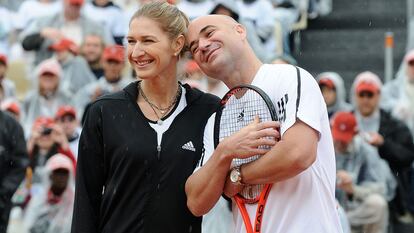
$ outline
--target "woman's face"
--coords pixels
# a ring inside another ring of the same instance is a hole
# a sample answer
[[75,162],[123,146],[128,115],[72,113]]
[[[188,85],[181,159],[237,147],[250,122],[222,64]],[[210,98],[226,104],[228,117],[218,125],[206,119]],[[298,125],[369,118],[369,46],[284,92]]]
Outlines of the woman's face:
[[131,65],[134,69],[138,77],[142,79],[146,79],[155,77],[170,73],[175,69],[178,59],[177,52],[173,48],[174,41],[170,39],[167,33],[163,31],[158,23],[151,19],[144,17],[138,17],[140,18],[135,18],[131,21],[127,38],[128,44],[127,49],[128,59]]

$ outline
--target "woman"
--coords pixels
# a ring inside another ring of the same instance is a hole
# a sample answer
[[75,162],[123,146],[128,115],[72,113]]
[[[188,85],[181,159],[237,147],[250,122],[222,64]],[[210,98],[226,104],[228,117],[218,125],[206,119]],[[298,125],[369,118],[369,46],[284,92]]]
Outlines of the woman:
[[113,233],[130,232],[200,232],[201,218],[193,216],[187,208],[184,187],[186,180],[191,174],[204,153],[203,135],[206,122],[218,105],[218,99],[209,94],[205,94],[186,85],[182,86],[177,80],[177,62],[185,50],[185,34],[188,23],[187,17],[174,6],[164,2],[154,2],[145,5],[133,15],[130,23],[128,37],[128,59],[141,81],[132,83],[119,92],[102,97],[93,103],[87,113],[79,147],[77,178],[72,232],[109,232]]

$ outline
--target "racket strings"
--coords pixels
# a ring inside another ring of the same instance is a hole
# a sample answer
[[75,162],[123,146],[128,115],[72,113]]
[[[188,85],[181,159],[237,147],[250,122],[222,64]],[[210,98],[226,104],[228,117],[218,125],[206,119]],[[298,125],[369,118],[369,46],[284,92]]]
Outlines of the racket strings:
[[[268,121],[272,120],[271,114],[266,103],[260,95],[253,90],[245,88],[241,88],[231,96],[230,96],[223,108],[221,117],[219,137],[220,141],[238,131],[249,124],[254,121],[255,117],[258,116],[261,121]],[[240,193],[246,203],[252,203],[257,202],[261,192],[265,185],[247,185]],[[233,159],[233,166],[239,166],[246,163],[249,163],[258,159],[260,155],[256,155],[245,159]],[[266,149],[270,149],[270,146],[261,146],[258,148]]]

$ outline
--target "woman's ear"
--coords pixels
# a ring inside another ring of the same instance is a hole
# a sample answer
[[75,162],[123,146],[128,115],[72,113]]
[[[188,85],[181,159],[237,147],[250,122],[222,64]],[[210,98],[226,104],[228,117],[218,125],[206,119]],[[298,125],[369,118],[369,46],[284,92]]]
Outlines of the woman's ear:
[[173,42],[172,47],[175,56],[178,56],[183,48],[184,48],[185,44],[185,39],[184,35],[179,35]]

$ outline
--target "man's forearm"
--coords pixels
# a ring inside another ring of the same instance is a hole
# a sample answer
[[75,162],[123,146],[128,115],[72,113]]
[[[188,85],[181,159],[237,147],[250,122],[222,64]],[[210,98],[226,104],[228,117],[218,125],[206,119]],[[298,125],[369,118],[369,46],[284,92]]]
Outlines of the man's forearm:
[[217,202],[223,191],[223,187],[231,164],[232,158],[228,156],[224,156],[223,152],[218,148],[213,154],[206,164],[188,178],[185,186],[185,190],[187,195],[187,205],[192,213],[197,216],[200,216],[208,212],[215,204]]

